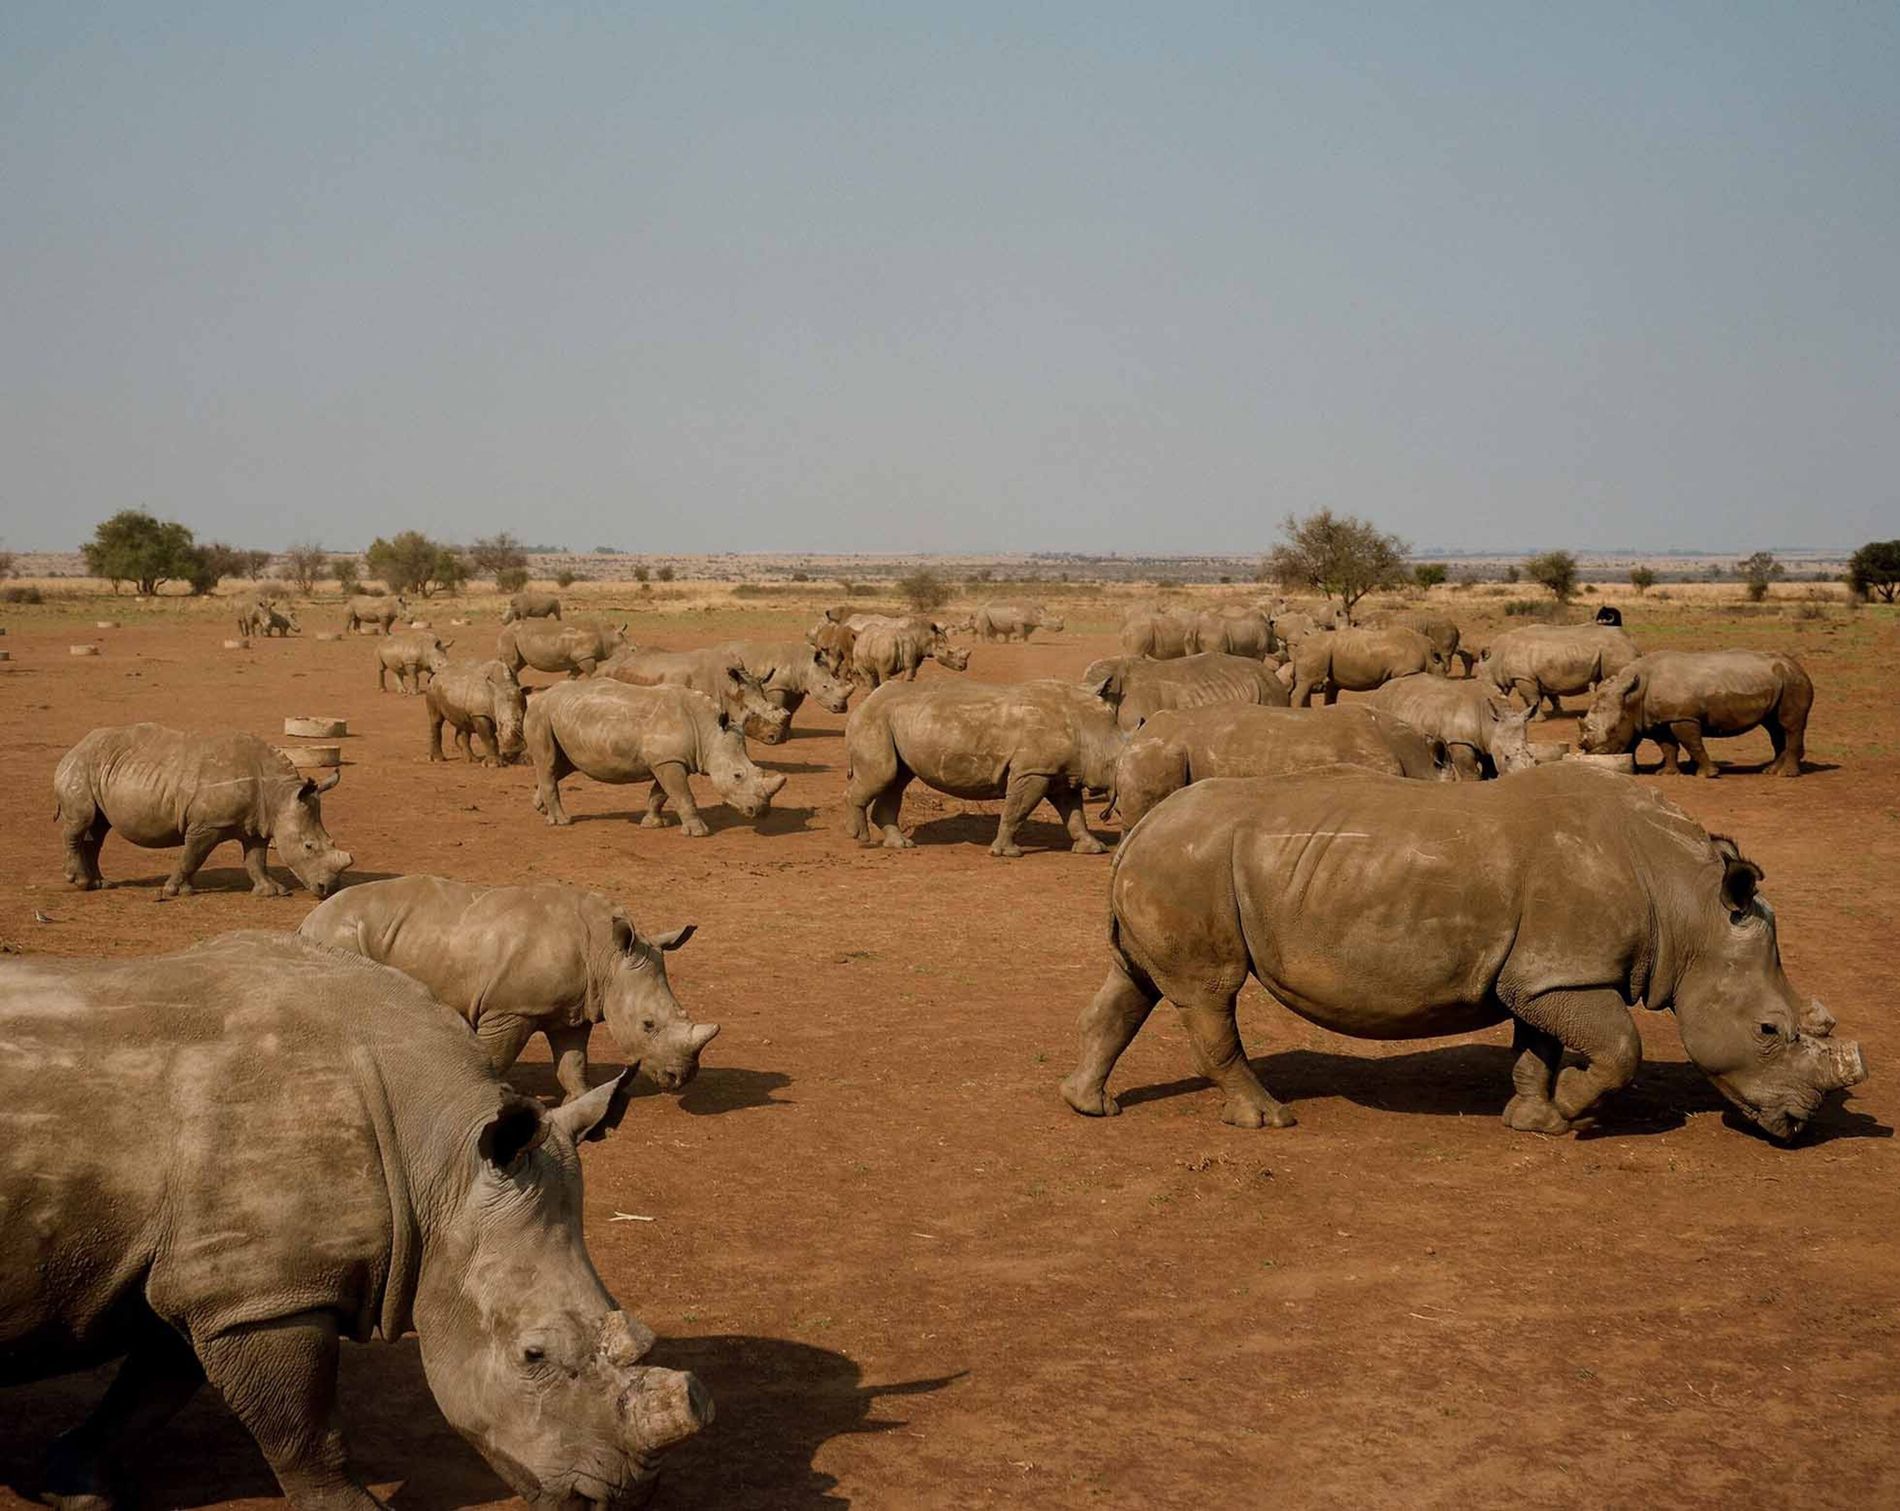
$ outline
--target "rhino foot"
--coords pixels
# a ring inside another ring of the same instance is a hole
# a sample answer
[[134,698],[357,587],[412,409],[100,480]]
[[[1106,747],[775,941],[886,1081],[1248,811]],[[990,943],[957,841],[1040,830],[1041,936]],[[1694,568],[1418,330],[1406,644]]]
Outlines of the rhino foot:
[[1060,1083],[1060,1092],[1066,1103],[1079,1114],[1094,1117],[1114,1117],[1121,1113],[1119,1101],[1103,1087],[1090,1089],[1081,1083],[1073,1075]]
[[886,828],[881,844],[886,848],[897,849],[907,849],[916,848],[915,842],[903,834],[894,827]]
[[682,820],[682,832],[689,837],[708,837],[711,832],[709,826],[699,819]]
[[1247,1129],[1274,1128],[1286,1128],[1297,1125],[1297,1118],[1289,1108],[1270,1100],[1264,1104],[1243,1098],[1230,1098],[1223,1112],[1223,1121],[1234,1126]]
[[274,881],[255,884],[250,895],[257,898],[283,898],[291,895],[291,889]]
[[1573,1124],[1548,1099],[1533,1099],[1515,1094],[1503,1111],[1502,1118],[1506,1126],[1516,1131],[1553,1135],[1560,1135],[1572,1131]]
[[179,897],[186,897],[194,895],[196,890],[192,883],[188,882],[172,883],[168,881],[161,888],[156,900],[163,901]]
[[1072,853],[1088,855],[1097,855],[1107,853],[1108,846],[1090,836],[1084,839],[1078,840],[1072,845]]
[[990,851],[992,855],[1001,858],[1020,858],[1024,853],[1021,847],[1012,842],[1006,845],[991,844]]
[[643,815],[639,820],[639,826],[645,828],[659,828],[666,827],[668,821],[663,815],[650,812]]
[[103,890],[109,885],[103,879],[69,874],[67,879],[74,888],[81,891]]

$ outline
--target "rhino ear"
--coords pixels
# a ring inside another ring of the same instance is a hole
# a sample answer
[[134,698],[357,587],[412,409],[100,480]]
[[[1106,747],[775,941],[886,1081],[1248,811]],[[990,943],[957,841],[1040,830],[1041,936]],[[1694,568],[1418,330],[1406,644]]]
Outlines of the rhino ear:
[[320,780],[307,777],[301,784],[298,795],[301,800],[310,800],[335,787],[340,781],[341,771],[333,771],[330,775]]
[[696,924],[689,923],[662,934],[652,936],[651,942],[663,951],[673,951],[681,947],[692,938],[696,930]]
[[1724,863],[1724,873],[1721,885],[1723,900],[1730,913],[1731,921],[1738,922],[1751,911],[1759,885],[1765,874],[1760,866],[1742,856],[1734,840],[1725,836],[1712,836],[1715,846]]
[[613,946],[616,953],[624,955],[632,952],[637,935],[637,931],[631,920],[623,913],[616,910],[610,918]]
[[629,1066],[613,1081],[601,1085],[545,1115],[549,1124],[559,1128],[577,1145],[584,1142],[601,1140],[621,1122],[633,1093],[638,1066]]
[[547,1134],[547,1119],[540,1103],[508,1091],[504,1096],[500,1109],[478,1135],[478,1153],[498,1171],[507,1172],[527,1153],[540,1144]]
[[730,717],[723,707],[716,711],[715,715],[717,727],[722,731],[730,729],[731,725]]

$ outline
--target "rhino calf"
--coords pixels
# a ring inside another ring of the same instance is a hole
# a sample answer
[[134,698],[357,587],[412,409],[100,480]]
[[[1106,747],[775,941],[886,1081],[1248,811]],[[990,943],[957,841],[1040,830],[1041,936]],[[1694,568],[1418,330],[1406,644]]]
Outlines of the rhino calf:
[[272,844],[296,878],[320,899],[354,861],[334,846],[322,822],[319,797],[341,779],[336,771],[320,782],[302,776],[283,753],[250,734],[195,735],[144,723],[93,730],[60,759],[54,778],[56,813],[67,851],[66,879],[83,891],[105,886],[98,860],[105,836],[115,828],[131,843],[146,848],[184,846],[160,898],[192,894],[192,879],[217,844],[236,839],[256,897],[282,897],[290,891],[269,877],[266,854]]
[[301,633],[301,626],[293,614],[270,601],[260,600],[241,608],[237,616],[237,628],[241,637],[267,637],[274,635],[286,639],[292,632]]
[[1170,793],[1199,781],[1218,778],[1287,776],[1329,765],[1347,765],[1420,780],[1447,780],[1455,776],[1443,744],[1386,715],[1360,705],[1313,709],[1293,709],[1244,704],[1230,704],[1158,712],[1130,737],[1117,762],[1111,809],[1128,831]]
[[944,681],[926,684],[888,683],[853,708],[846,727],[847,832],[863,844],[910,849],[914,844],[898,827],[903,794],[913,777],[948,795],[968,799],[1003,799],[1004,806],[990,853],[1002,857],[1020,857],[1014,831],[1046,796],[1062,819],[1076,853],[1097,854],[1106,849],[1088,830],[1082,804],[1086,791],[1108,789],[1122,742],[1111,708],[1093,691],[1058,681],[998,685]]
[[735,641],[718,647],[719,651],[736,657],[747,672],[759,680],[767,700],[786,715],[781,722],[746,719],[744,735],[768,745],[782,744],[788,736],[792,717],[809,696],[832,714],[845,714],[853,684],[833,674],[818,649],[808,643]]
[[872,690],[892,680],[914,681],[923,661],[933,659],[951,671],[961,672],[968,669],[970,650],[949,646],[943,628],[928,621],[869,623],[856,631],[851,666],[854,680]]
[[444,760],[441,741],[445,723],[455,730],[454,743],[468,762],[476,761],[476,742],[487,744],[486,766],[497,767],[518,757],[522,751],[526,693],[513,672],[499,660],[446,662],[432,675],[425,692],[429,726],[428,758],[431,762]]
[[561,603],[555,594],[541,591],[523,590],[514,593],[502,610],[500,622],[505,625],[520,620],[539,618],[562,619]]
[[652,936],[642,935],[624,910],[602,895],[559,884],[483,887],[426,874],[368,883],[343,891],[308,914],[298,932],[310,940],[364,956],[409,975],[468,1021],[498,1074],[509,1069],[536,1032],[547,1039],[559,1083],[570,1102],[588,1093],[588,1044],[593,1025],[604,1022],[630,1068],[641,1070],[666,1091],[680,1090],[696,1076],[701,1052],[720,1030],[717,1024],[694,1024],[669,987],[664,956],[692,938],[693,924]]
[[[1517,1058],[1504,1120],[1512,1129],[1560,1134],[1635,1075],[1642,1049],[1630,1005],[1674,1009],[1687,1053],[1732,1104],[1776,1138],[1792,1138],[1832,1092],[1865,1078],[1859,1046],[1830,1039],[1834,1020],[1818,1003],[1800,1004],[1780,965],[1773,911],[1756,895],[1761,870],[1646,787],[1609,773],[1560,762],[1489,783],[1423,784],[1347,769],[1277,780],[1203,781],[1166,799],[1123,841],[1112,869],[1108,977],[1081,1019],[1079,1063],[1061,1087],[1074,1110],[1098,1116],[1119,1111],[1105,1079],[1160,997],[1183,1009],[1199,1066],[1227,1095],[1225,1120],[1242,1127],[1290,1126],[1294,1116],[1262,1086],[1244,1054],[1235,1023],[1235,996],[1250,975],[1290,1010],[1338,1034],[1389,1040],[1457,1035],[1512,1020]],[[1585,1063],[1563,1066],[1566,1050]]]
[[254,1439],[291,1505],[353,1511],[381,1506],[352,1471],[335,1405],[340,1342],[417,1336],[428,1388],[448,1421],[529,1504],[620,1508],[645,1503],[663,1450],[712,1420],[711,1399],[693,1376],[641,1364],[655,1336],[607,1293],[583,1243],[580,1144],[605,1137],[622,1119],[633,1086],[630,1073],[552,1112],[504,1087],[458,1016],[401,973],[286,933],[233,933],[166,957],[110,961],[0,960],[0,1102],[11,1116],[0,1172],[0,1211],[11,1215],[0,1257],[0,1381],[23,1383],[125,1359],[95,1414],[54,1444],[43,1493],[58,1506],[110,1508],[120,1473],[112,1459],[172,1456],[150,1438],[207,1380]]
[[423,630],[386,634],[377,649],[379,692],[387,692],[387,676],[392,671],[397,675],[399,693],[413,696],[427,685],[426,680],[449,664],[447,652],[454,642],[439,639],[434,632]]
[[534,806],[554,826],[572,822],[561,805],[559,782],[575,771],[602,782],[617,784],[653,779],[642,827],[662,827],[668,800],[678,810],[683,833],[698,838],[710,833],[694,800],[687,777],[694,772],[707,774],[722,797],[748,819],[762,816],[787,779],[781,774],[766,775],[747,757],[741,733],[707,696],[684,688],[632,686],[605,678],[560,683],[537,694],[529,703],[523,737],[537,776]]
[[1064,628],[1063,618],[1049,613],[1042,603],[1020,600],[986,602],[976,613],[971,626],[979,638],[986,642],[1000,640],[1006,642],[1017,636],[1027,644],[1033,631],[1040,628],[1060,633]]
[[761,680],[748,669],[740,656],[728,647],[681,651],[628,647],[618,651],[599,667],[599,675],[636,686],[678,685],[704,694],[724,709],[730,721],[739,726],[757,725],[771,731],[782,731],[787,716],[784,710],[767,699]]
[[1678,747],[1684,747],[1702,777],[1716,777],[1717,769],[1703,743],[1704,737],[1740,735],[1760,726],[1767,729],[1775,755],[1767,770],[1779,776],[1799,776],[1805,751],[1805,732],[1814,696],[1812,681],[1797,659],[1781,653],[1730,650],[1710,652],[1658,651],[1639,657],[1599,687],[1582,723],[1582,746],[1589,753],[1625,753],[1646,737],[1660,745],[1664,772],[1679,773]]

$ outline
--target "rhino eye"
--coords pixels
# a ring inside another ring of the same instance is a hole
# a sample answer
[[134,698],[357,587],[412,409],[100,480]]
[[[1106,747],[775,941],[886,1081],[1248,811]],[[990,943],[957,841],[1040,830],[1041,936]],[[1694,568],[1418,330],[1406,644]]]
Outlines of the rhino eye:
[[529,1345],[524,1348],[522,1352],[523,1361],[528,1364],[539,1364],[545,1360],[545,1349],[538,1345]]
[[1776,1036],[1778,1030],[1774,1023],[1765,1021],[1758,1024],[1758,1033],[1765,1038],[1772,1038]]
[[652,1033],[656,1027],[655,1021],[650,1018],[642,1021],[642,1032]]

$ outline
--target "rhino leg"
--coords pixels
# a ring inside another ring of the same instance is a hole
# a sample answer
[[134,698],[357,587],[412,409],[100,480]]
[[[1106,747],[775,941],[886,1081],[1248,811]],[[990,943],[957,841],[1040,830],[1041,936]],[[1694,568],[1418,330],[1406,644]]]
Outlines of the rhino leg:
[[338,1340],[335,1318],[321,1312],[310,1312],[217,1336],[200,1343],[199,1352],[208,1378],[257,1443],[289,1501],[301,1511],[372,1511],[382,1505],[348,1474],[342,1430],[335,1411]]
[[1266,1090],[1247,1061],[1236,1024],[1236,993],[1225,997],[1177,1003],[1184,1012],[1198,1069],[1228,1095],[1222,1121],[1247,1129],[1292,1127],[1298,1121],[1293,1113]]
[[160,900],[194,894],[192,879],[222,837],[218,832],[192,828],[186,832],[182,851],[171,875],[161,887]]
[[1313,692],[1319,684],[1315,681],[1301,679],[1296,675],[1290,694],[1290,707],[1299,708],[1307,706]]
[[1049,796],[1072,840],[1072,852],[1082,854],[1101,854],[1106,852],[1107,847],[1093,836],[1087,826],[1084,796],[1081,790],[1068,783],[1059,783],[1052,787]]
[[276,882],[269,874],[267,863],[268,839],[247,839],[242,842],[244,866],[253,883],[252,895],[262,898],[277,898],[291,896],[290,889]]
[[62,793],[59,810],[63,837],[67,852],[66,876],[69,882],[80,890],[94,890],[106,887],[98,862],[104,839],[110,828],[109,821],[88,796],[78,803]]
[[1671,724],[1671,734],[1685,748],[1699,776],[1712,779],[1718,775],[1717,766],[1709,756],[1701,737],[1700,725],[1695,720],[1682,720]]
[[877,841],[887,848],[898,849],[915,848],[915,842],[903,834],[899,825],[903,797],[912,778],[908,769],[900,768],[893,780],[870,800],[867,815],[869,828],[873,836],[882,836]]
[[1515,1017],[1560,1041],[1563,1047],[1585,1058],[1586,1065],[1565,1067],[1556,1076],[1553,1104],[1560,1117],[1572,1122],[1591,1109],[1602,1096],[1624,1086],[1634,1077],[1641,1060],[1641,1041],[1628,1008],[1616,991],[1606,988],[1557,990],[1541,993],[1514,1006]]
[[[495,724],[492,719],[477,718],[474,723],[470,745],[467,751],[467,759],[472,762],[479,758],[486,767],[498,770],[504,763]],[[487,755],[480,755],[479,747],[485,744],[487,748]]]
[[1773,746],[1774,757],[1767,769],[1770,774],[1792,777],[1800,775],[1802,758],[1804,754],[1804,729],[1788,729],[1776,718],[1772,718],[1765,724]]
[[98,1406],[82,1424],[57,1438],[50,1452],[40,1498],[64,1511],[104,1511],[115,1503],[116,1461],[122,1453],[158,1431],[184,1406],[204,1381],[204,1373],[188,1343],[161,1324],[130,1351]]
[[1152,987],[1137,981],[1125,962],[1118,957],[1111,963],[1106,980],[1080,1016],[1078,1027],[1078,1062],[1060,1085],[1061,1095],[1073,1110],[1088,1116],[1116,1116],[1121,1110],[1117,1099],[1105,1089],[1107,1078],[1160,999]]
[[1557,1109],[1551,1098],[1563,1053],[1563,1045],[1555,1035],[1519,1019],[1514,1020],[1513,1048],[1518,1056],[1511,1073],[1515,1092],[1501,1115],[1506,1126],[1518,1131],[1552,1134],[1568,1132],[1572,1125]]
[[513,1066],[539,1025],[521,1014],[492,1012],[481,1015],[475,1024],[475,1033],[494,1070],[500,1075]]
[[441,714],[432,707],[429,713],[429,736],[427,757],[430,762],[440,762],[445,760],[441,742],[444,720]]
[[711,832],[700,815],[692,793],[685,764],[665,761],[654,768],[655,781],[649,795],[647,814],[640,820],[643,827],[661,827],[665,821],[662,810],[669,799],[678,812],[683,832],[690,837],[705,837]]
[[1466,744],[1459,743],[1447,746],[1457,781],[1482,781],[1485,773],[1481,756],[1475,748]]
[[378,666],[378,688],[379,692],[387,692],[386,676],[388,668],[379,661]]
[[564,1102],[571,1102],[586,1094],[591,1089],[588,1082],[588,1049],[591,1025],[584,1024],[574,1027],[552,1028],[545,1031],[557,1080],[565,1093]]
[[1017,775],[1012,773],[1008,781],[996,836],[990,848],[992,855],[1008,858],[1018,858],[1024,853],[1014,840],[1014,832],[1049,792],[1051,780],[1048,776],[1040,774]]

